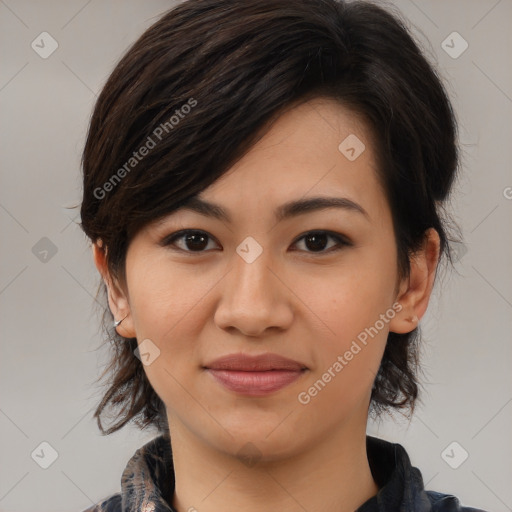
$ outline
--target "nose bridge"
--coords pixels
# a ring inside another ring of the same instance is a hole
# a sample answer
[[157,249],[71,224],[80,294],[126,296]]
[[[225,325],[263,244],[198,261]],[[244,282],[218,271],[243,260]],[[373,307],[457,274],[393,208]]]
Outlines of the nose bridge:
[[258,249],[253,240],[246,240],[237,247],[237,254],[233,255],[232,269],[226,276],[222,289],[222,293],[215,316],[217,324],[223,328],[235,327],[245,334],[257,335],[269,327],[284,327],[290,321],[291,313],[287,306],[283,286],[273,273],[272,255],[270,250]]
[[270,270],[271,264],[271,251],[263,248],[256,240],[251,237],[247,237],[236,249],[236,255],[233,255],[233,270],[229,286],[229,294],[235,301],[235,303],[243,307],[250,307],[252,302],[258,301],[260,308],[271,307],[267,303],[272,302],[273,296],[273,284],[271,281],[276,279]]

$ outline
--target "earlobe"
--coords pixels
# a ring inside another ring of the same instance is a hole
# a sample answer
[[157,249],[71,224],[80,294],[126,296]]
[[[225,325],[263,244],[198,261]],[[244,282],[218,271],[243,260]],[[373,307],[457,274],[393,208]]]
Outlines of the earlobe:
[[404,279],[400,286],[400,290],[396,299],[402,306],[402,310],[390,323],[390,331],[398,333],[408,333],[415,329],[418,325],[419,320],[424,315],[428,305],[433,287],[439,257],[440,245],[440,239],[436,230],[431,228],[425,232],[425,241],[423,247],[410,258],[410,274],[408,279]]
[[97,243],[93,243],[93,257],[95,265],[101,275],[107,289],[108,302],[110,310],[114,317],[114,327],[117,333],[124,337],[131,338],[136,337],[129,302],[126,294],[122,288],[110,274],[107,264],[106,257],[106,250],[100,241]]
[[396,316],[390,323],[390,332],[393,332],[403,334],[410,332],[418,327],[419,319],[416,314],[408,315],[404,313]]

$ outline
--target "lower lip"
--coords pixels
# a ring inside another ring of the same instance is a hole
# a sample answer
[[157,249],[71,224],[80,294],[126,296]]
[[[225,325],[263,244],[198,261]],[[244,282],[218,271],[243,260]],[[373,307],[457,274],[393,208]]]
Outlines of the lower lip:
[[239,393],[252,396],[263,396],[279,390],[290,384],[296,380],[302,375],[303,371],[278,370],[266,371],[248,371],[216,370],[208,369],[208,372],[219,382],[229,390]]

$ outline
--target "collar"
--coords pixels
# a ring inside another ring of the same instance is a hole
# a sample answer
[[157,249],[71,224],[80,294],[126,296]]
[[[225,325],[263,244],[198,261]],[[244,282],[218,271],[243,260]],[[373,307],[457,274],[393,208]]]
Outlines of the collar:
[[366,439],[368,460],[373,477],[379,488],[378,493],[363,504],[356,512],[383,512],[413,510],[417,512],[428,512],[432,510],[431,502],[424,488],[423,481],[420,471],[412,466],[407,452],[401,445],[385,441],[368,435]]
[[177,512],[171,506],[175,483],[170,438],[168,434],[162,434],[138,449],[129,461],[122,474],[121,485],[122,512]]
[[[367,452],[371,472],[380,490],[376,495],[364,503],[356,512],[384,512],[408,510],[414,510],[418,512],[427,512],[431,510],[431,503],[424,489],[421,473],[417,468],[411,466],[410,460],[405,450],[401,445],[388,442],[367,435]],[[168,434],[161,434],[137,450],[128,463],[121,477],[121,491],[122,511],[127,512],[177,512],[171,505],[175,483],[170,438]]]

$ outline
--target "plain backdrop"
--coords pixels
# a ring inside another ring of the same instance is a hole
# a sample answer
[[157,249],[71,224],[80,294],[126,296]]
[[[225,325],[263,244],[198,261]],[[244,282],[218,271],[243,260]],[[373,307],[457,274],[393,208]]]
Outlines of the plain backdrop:
[[[2,232],[0,286],[1,381],[0,420],[0,511],[78,512],[120,489],[121,472],[136,449],[156,435],[153,431],[141,432],[131,425],[110,436],[101,436],[91,413],[101,397],[101,387],[93,385],[106,360],[107,351],[95,350],[102,341],[94,301],[98,280],[87,241],[79,228],[77,206],[81,198],[80,157],[92,108],[103,83],[126,48],[174,2],[161,0],[92,0],[52,1],[0,0],[0,54],[1,161],[0,224]],[[512,511],[512,381],[511,376],[512,280],[512,122],[512,76],[509,59],[512,52],[512,0],[397,0],[388,4],[396,6],[409,21],[412,31],[442,75],[458,115],[462,153],[462,172],[451,203],[451,212],[463,231],[464,245],[458,247],[457,269],[438,281],[427,315],[422,319],[424,380],[423,402],[411,422],[397,418],[369,424],[367,432],[405,445],[414,464],[421,469],[427,488],[456,494],[464,503],[494,511]],[[43,458],[52,463],[45,470]]]

